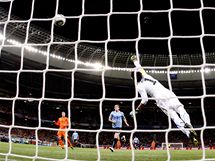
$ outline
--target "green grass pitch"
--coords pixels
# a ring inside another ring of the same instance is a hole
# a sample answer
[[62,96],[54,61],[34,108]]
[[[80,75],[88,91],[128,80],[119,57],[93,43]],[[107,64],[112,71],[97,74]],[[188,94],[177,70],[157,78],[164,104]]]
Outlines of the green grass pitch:
[[[135,155],[135,161],[163,161],[167,160],[167,152],[164,150],[136,150],[134,151]],[[110,149],[100,149],[101,158],[99,159],[102,161],[131,161],[132,159],[132,151],[130,150],[117,150],[113,153],[108,150]],[[92,148],[76,148],[74,149],[68,149],[69,153],[68,152],[69,160],[82,160],[93,161],[97,160],[97,150]],[[202,158],[202,154],[203,154],[202,150],[170,150],[171,158],[171,160],[199,160]],[[38,149],[38,156],[41,157],[50,158],[54,158],[60,160],[65,158],[65,149],[61,149],[60,147],[53,147],[39,146]],[[35,156],[36,147],[33,145],[21,144],[17,144],[13,143],[12,145],[11,154],[30,156],[30,157]],[[6,156],[2,155],[8,153],[9,147],[8,143],[4,143],[0,142],[0,160],[5,160],[5,157]],[[208,159],[211,161],[215,161],[215,150],[206,150],[206,159]],[[10,161],[29,161],[33,159],[28,159],[19,157],[9,156],[8,159]],[[42,160],[47,160],[45,159],[36,159],[37,161]]]

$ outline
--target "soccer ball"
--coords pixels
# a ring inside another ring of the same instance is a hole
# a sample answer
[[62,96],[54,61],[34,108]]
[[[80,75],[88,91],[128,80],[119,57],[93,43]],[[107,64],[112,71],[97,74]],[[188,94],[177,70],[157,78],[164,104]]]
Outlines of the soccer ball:
[[54,20],[54,24],[59,27],[64,26],[64,25],[66,22],[66,18],[63,16],[65,15],[59,14],[55,16]]

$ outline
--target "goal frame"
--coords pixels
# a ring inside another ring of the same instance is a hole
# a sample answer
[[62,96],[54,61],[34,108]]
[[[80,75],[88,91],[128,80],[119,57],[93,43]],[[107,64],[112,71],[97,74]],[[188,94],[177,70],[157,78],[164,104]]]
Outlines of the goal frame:
[[[166,150],[167,148],[166,149],[167,145],[166,147],[167,143],[169,145],[169,149],[174,149],[183,150],[184,146],[184,144],[182,142],[176,143],[173,142],[169,143],[162,142],[161,148],[162,150]],[[181,145],[181,148],[172,147],[172,145]]]

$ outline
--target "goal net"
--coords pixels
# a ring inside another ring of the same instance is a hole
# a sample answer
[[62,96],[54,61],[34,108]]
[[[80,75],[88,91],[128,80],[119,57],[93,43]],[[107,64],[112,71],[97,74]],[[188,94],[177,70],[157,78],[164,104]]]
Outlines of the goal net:
[[168,146],[169,149],[179,150],[183,150],[183,143],[167,143],[169,144],[165,143],[162,143],[162,147],[160,147],[164,150],[166,150]]
[[[214,100],[215,96],[214,90],[215,54],[214,42],[215,27],[213,23],[215,6],[213,2],[204,0],[197,1],[193,0],[182,1],[176,0],[139,0],[135,1],[109,0],[31,0],[0,0],[0,116],[0,160],[118,160],[140,160],[147,157],[151,160],[164,159],[163,153],[159,151],[144,151],[148,149],[164,149],[166,153],[165,160],[215,160],[214,152],[215,144]],[[183,104],[190,115],[193,126],[198,135],[199,146],[193,146],[190,141],[174,124],[167,113],[168,117],[154,104],[155,98],[150,98],[148,103],[140,114],[133,117],[129,117],[129,112],[134,111],[141,99],[136,88],[137,84],[130,77],[131,71],[137,71],[130,59],[132,55],[136,55],[138,61],[148,74],[152,75],[166,87],[175,93]],[[121,131],[113,129],[108,118],[115,104],[119,104],[129,123],[129,128],[124,125]],[[115,131],[124,135],[126,139],[113,154],[108,149],[112,144]],[[68,127],[59,132],[57,120],[65,112],[68,119]],[[200,150],[192,151],[187,157],[182,154],[178,155],[168,149],[186,149],[183,147],[193,147]],[[65,15],[66,20],[65,25],[60,27],[55,25],[55,17],[59,14]],[[133,147],[132,141],[136,136],[139,140],[138,151]],[[74,140],[71,135],[76,131],[79,135],[78,139]],[[58,137],[61,132],[65,137]],[[74,150],[70,145],[69,140],[71,140]],[[125,154],[124,150],[129,150]]]

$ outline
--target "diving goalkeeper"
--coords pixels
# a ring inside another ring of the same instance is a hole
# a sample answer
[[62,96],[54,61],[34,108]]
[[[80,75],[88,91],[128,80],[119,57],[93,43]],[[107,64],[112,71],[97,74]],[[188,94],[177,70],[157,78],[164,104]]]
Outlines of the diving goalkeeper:
[[63,138],[65,142],[67,139],[68,147],[69,147],[73,148],[69,138],[68,135],[66,140],[66,133],[65,129],[68,127],[69,123],[67,116],[66,118],[66,114],[67,113],[63,112],[61,113],[62,117],[58,118],[58,119],[57,123],[56,121],[54,121],[55,125],[59,126],[59,129],[57,133],[58,139],[58,143],[61,148],[64,149],[64,145]]
[[[137,69],[136,76],[137,84],[136,88],[142,99],[135,112],[136,114],[141,110],[142,110],[145,104],[147,103],[148,99],[148,95],[155,99],[157,106],[167,115],[169,114],[170,118],[174,121],[177,127],[189,138],[190,138],[194,145],[198,145],[197,135],[192,126],[191,123],[189,115],[184,108],[183,104],[179,101],[176,95],[171,91],[163,86],[159,81],[155,79],[151,76],[146,73],[139,63],[136,56],[132,56],[131,59]],[[131,72],[131,76],[134,81],[134,78],[135,72]],[[133,116],[133,112],[134,111],[130,112],[130,115]]]

